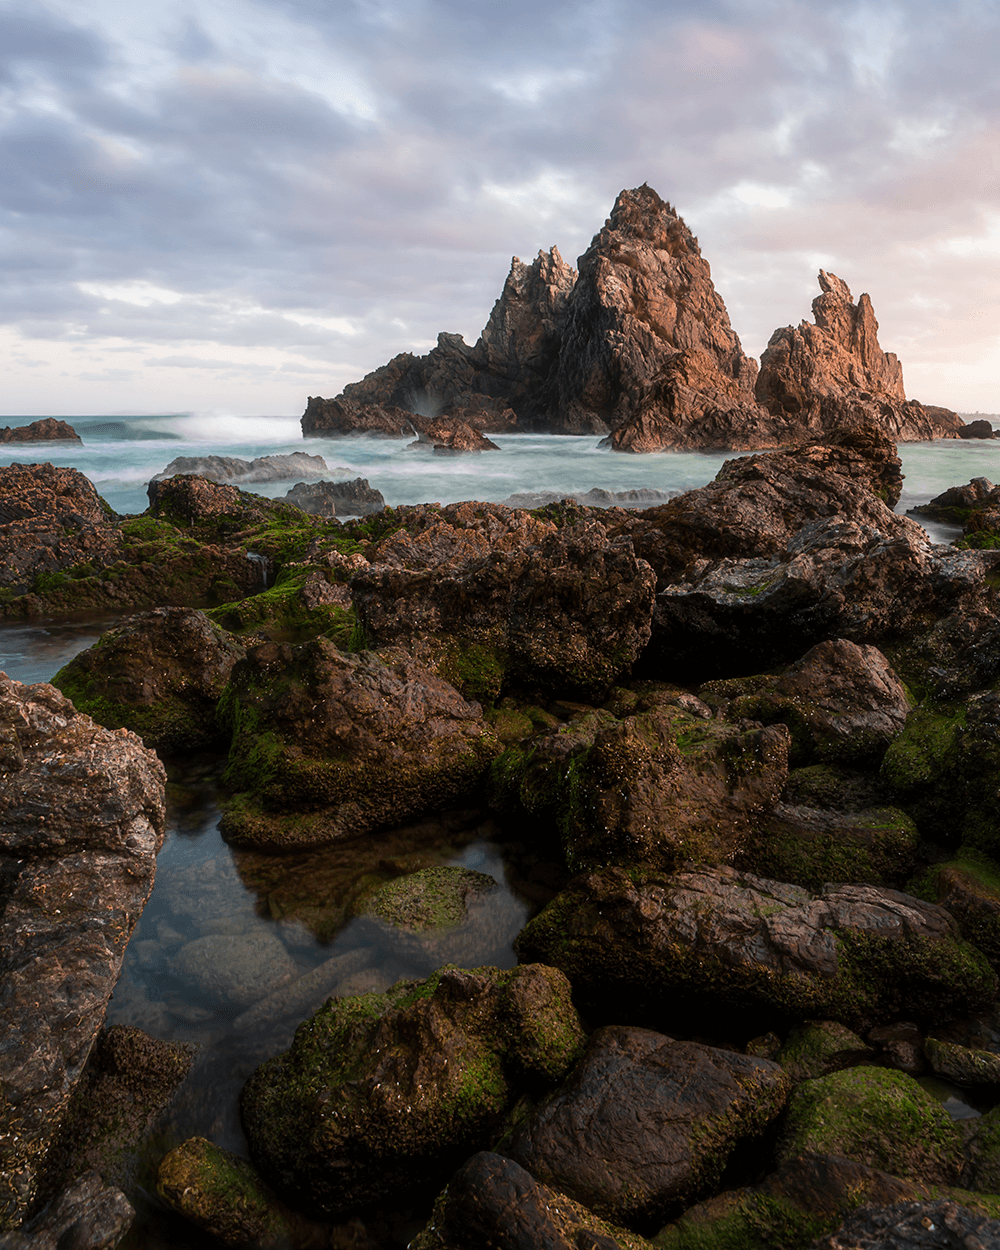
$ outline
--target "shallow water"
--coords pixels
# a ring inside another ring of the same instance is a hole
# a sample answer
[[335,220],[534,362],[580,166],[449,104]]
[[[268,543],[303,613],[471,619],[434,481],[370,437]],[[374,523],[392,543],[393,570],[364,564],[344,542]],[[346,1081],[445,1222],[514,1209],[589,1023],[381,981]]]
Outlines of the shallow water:
[[[454,947],[418,949],[361,920],[343,920],[353,880],[372,868],[371,849],[333,850],[272,864],[231,851],[218,832],[220,761],[204,760],[197,766],[172,770],[166,839],[159,857],[156,888],[131,941],[108,1021],[135,1024],[164,1039],[194,1042],[201,1047],[195,1069],[162,1127],[160,1150],[198,1132],[235,1151],[244,1149],[236,1099],[245,1079],[263,1058],[286,1048],[295,1026],[330,995],[385,988],[401,976],[423,977],[439,962],[515,964],[511,943],[533,907],[504,859],[493,828],[470,813],[378,835],[374,854],[391,862],[384,875],[437,863],[463,864],[493,875],[499,887],[476,908]],[[520,491],[585,492],[594,486],[613,491],[642,487],[677,493],[712,479],[727,455],[682,452],[630,457],[600,450],[594,437],[496,436],[502,450],[471,457],[440,457],[392,439],[301,440],[297,418],[173,418],[73,418],[86,446],[5,448],[11,461],[42,461],[81,468],[118,512],[141,512],[146,506],[145,483],[177,455],[218,454],[245,458],[299,450],[324,456],[334,478],[365,476],[393,504],[475,498],[498,501]],[[48,680],[73,654],[90,645],[115,618],[0,624],[0,668],[21,682]],[[976,475],[1000,479],[1000,441],[913,444],[900,447],[906,478],[900,512]],[[151,1205],[127,1245],[148,1250],[194,1245],[194,1239]],[[289,910],[309,877],[328,881],[332,905],[297,920]],[[261,493],[283,496],[291,482],[252,487]],[[939,542],[956,536],[954,528],[927,526]]]

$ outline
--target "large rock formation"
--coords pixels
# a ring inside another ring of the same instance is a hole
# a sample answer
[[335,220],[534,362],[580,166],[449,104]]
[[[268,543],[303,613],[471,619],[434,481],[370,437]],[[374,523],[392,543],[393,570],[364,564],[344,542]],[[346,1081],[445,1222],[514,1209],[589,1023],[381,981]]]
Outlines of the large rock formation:
[[906,401],[901,366],[895,354],[882,351],[877,338],[878,326],[869,296],[863,293],[855,305],[846,282],[820,269],[819,282],[822,293],[811,303],[815,324],[804,322],[775,330],[761,359],[761,370],[756,383],[756,397],[774,416],[790,419],[803,435],[819,433],[840,415],[870,416],[896,440],[909,441],[957,436],[965,422],[949,410]]
[[82,443],[81,439],[67,422],[53,418],[45,418],[20,427],[4,427],[0,432],[0,442],[5,443],[40,442],[65,442]]
[[844,282],[821,271],[822,294],[813,304],[816,322],[776,331],[764,356],[762,375],[743,351],[695,238],[674,209],[646,184],[620,193],[610,217],[579,261],[579,275],[552,249],[527,266],[515,257],[503,290],[477,343],[469,347],[460,335],[444,333],[426,356],[401,353],[332,400],[311,397],[301,423],[305,437],[367,432],[398,437],[420,428],[411,415],[460,417],[482,433],[503,430],[513,411],[518,429],[568,434],[604,433],[612,450],[639,452],[698,448],[765,449],[873,419],[897,440],[958,437],[964,421],[951,411],[906,401],[899,361],[878,346],[877,326],[867,294],[855,306]]

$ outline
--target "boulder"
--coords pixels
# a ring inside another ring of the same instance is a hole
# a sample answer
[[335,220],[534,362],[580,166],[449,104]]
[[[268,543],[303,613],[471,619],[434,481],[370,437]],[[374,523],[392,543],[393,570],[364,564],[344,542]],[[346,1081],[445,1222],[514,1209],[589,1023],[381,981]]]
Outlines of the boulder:
[[610,541],[605,526],[587,514],[562,526],[496,505],[468,503],[407,517],[407,528],[391,534],[368,551],[369,566],[353,577],[351,588],[358,621],[370,646],[400,645],[412,651],[471,697],[491,704],[506,690],[571,694],[587,698],[603,696],[617,678],[628,670],[645,645],[655,581],[646,563],[636,558],[628,538]]
[[[410,444],[411,448],[430,444],[436,454],[454,454],[492,450],[499,450],[498,446],[466,421],[452,417],[439,417],[428,419],[414,416],[413,421],[418,430],[419,436],[415,443]],[[511,416],[513,425],[514,421],[512,412]]]
[[132,1226],[136,1213],[123,1192],[112,1186],[106,1185],[97,1171],[90,1171],[71,1183],[47,1206],[21,1228],[0,1236],[0,1250],[109,1250],[120,1242]]
[[364,516],[384,509],[385,501],[380,491],[371,488],[367,480],[360,477],[352,481],[336,482],[326,481],[306,483],[300,481],[285,494],[284,499],[312,515],[329,516]]
[[516,944],[521,959],[550,963],[567,974],[580,1004],[595,1020],[646,1023],[658,1028],[728,1027],[735,1018],[750,1037],[777,1022],[827,1018],[858,1029],[889,1019],[903,1009],[923,1019],[949,1018],[992,1000],[996,978],[981,954],[959,941],[956,923],[943,909],[895,891],[863,885],[827,886],[816,896],[799,887],[761,879],[726,866],[666,874],[611,868],[579,876],[524,928]]
[[956,436],[965,423],[953,412],[906,402],[901,366],[895,354],[882,352],[877,339],[878,326],[868,294],[863,294],[855,306],[848,286],[839,277],[819,270],[821,293],[812,303],[815,324],[804,323],[775,330],[763,354],[755,391],[757,400],[774,416],[787,418],[805,432],[825,428],[842,407],[856,414],[859,408],[869,412],[895,441],[909,441]]
[[120,970],[128,939],[152,889],[156,853],[163,837],[165,772],[157,757],[131,732],[100,728],[50,685],[25,686],[0,674],[0,756],[0,849],[3,911],[0,933],[0,1012],[6,1028],[0,1059],[3,1106],[0,1115],[0,1230],[19,1224],[33,1199],[38,1171],[63,1120],[71,1092],[80,1077]]
[[928,1062],[935,1074],[963,1086],[1000,1086],[1000,1055],[991,1052],[968,1048],[949,1041],[929,1037],[924,1040],[923,1049]]
[[1000,1194],[1000,1109],[993,1107],[970,1124],[965,1135],[965,1147],[966,1165],[962,1175],[967,1188],[989,1194]]
[[184,608],[163,608],[131,617],[106,632],[95,645],[78,654],[54,676],[53,683],[82,711],[110,729],[126,727],[140,734],[147,746],[168,754],[198,751],[217,742],[223,733],[215,717],[215,708],[235,663],[246,654],[243,647],[207,619],[202,611]]
[[[969,848],[960,848],[956,859],[934,866],[912,883],[909,888],[943,907],[955,918],[964,937],[980,950],[995,968],[1000,969],[1000,867],[987,857]],[[943,788],[946,795],[950,788],[946,783]]]
[[226,809],[221,828],[229,841],[265,849],[288,849],[353,838],[457,802],[479,781],[499,747],[476,704],[467,703],[454,688],[401,651],[343,653],[323,636],[301,645],[267,643],[252,647],[234,668],[218,712],[233,734],[225,780],[239,795]]
[[581,1204],[543,1184],[513,1160],[489,1151],[482,1151],[472,1156],[456,1173],[436,1203],[429,1225],[410,1243],[410,1250],[480,1250],[487,1245],[494,1250],[605,1250],[651,1250],[650,1243],[599,1218]]
[[568,1080],[538,1111],[522,1120],[497,1148],[527,1169],[538,1180],[567,1194],[599,1215],[636,1229],[653,1231],[671,1214],[696,1200],[717,1183],[734,1148],[743,1140],[758,1136],[782,1110],[790,1088],[789,1078],[776,1063],[691,1042],[678,1041],[648,1030],[615,1026],[598,1029]]
[[161,474],[154,475],[153,481],[161,481],[176,475],[196,475],[218,483],[237,484],[276,482],[300,478],[315,478],[323,476],[329,471],[323,457],[297,452],[283,455],[268,455],[247,461],[238,458],[213,455],[193,457],[176,457]]
[[292,979],[296,970],[294,961],[279,938],[266,930],[237,935],[209,934],[184,943],[170,961],[170,970],[198,995],[207,1001],[237,1008],[246,1008],[269,995]]
[[929,1199],[921,1201],[902,1202],[885,1206],[867,1205],[849,1215],[838,1229],[815,1242],[811,1250],[975,1250],[979,1247],[986,1249],[1000,1241],[1000,1220],[948,1198]]
[[992,439],[996,437],[992,423],[985,419],[978,419],[967,423],[958,431],[959,437],[965,439]]
[[929,1184],[955,1184],[962,1168],[962,1137],[942,1105],[906,1073],[871,1067],[854,1067],[804,1082],[793,1092],[778,1153],[780,1163],[805,1153],[831,1154],[849,1158],[886,1172]]
[[149,505],[146,515],[152,518],[166,520],[182,528],[209,526],[223,537],[264,521],[282,512],[282,504],[240,490],[233,485],[221,484],[206,477],[190,474],[179,474],[167,479],[155,478],[146,486]]
[[245,1086],[241,1102],[243,1122],[254,1161],[264,1176],[292,1206],[330,1218],[372,1204],[397,1203],[432,1182],[442,1183],[461,1159],[486,1146],[508,1110],[524,1092],[538,1092],[559,1080],[579,1054],[583,1036],[565,978],[553,969],[528,966],[511,971],[442,969],[424,983],[402,982],[385,994],[332,1000],[297,1030],[291,1049],[260,1066]]
[[542,837],[558,835],[567,865],[574,871],[612,864],[645,864],[669,870],[692,858],[715,863],[729,859],[776,804],[787,776],[789,736],[785,726],[742,728],[696,715],[675,704],[656,705],[654,694],[645,710],[618,719],[609,711],[589,712],[509,748],[495,761],[490,774],[491,801],[506,815],[535,822]]
[[858,1035],[835,1021],[810,1021],[793,1029],[776,1055],[777,1061],[796,1084],[823,1076],[846,1067],[854,1066],[861,1060],[872,1057],[874,1053]]
[[82,443],[81,439],[67,422],[54,418],[44,418],[19,427],[12,428],[8,426],[0,430],[0,443],[49,442],[65,442]]

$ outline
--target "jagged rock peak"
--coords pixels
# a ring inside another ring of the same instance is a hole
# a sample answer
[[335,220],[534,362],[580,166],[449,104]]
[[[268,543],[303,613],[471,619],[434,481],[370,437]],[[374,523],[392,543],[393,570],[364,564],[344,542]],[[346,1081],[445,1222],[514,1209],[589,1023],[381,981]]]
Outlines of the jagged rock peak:
[[644,241],[674,256],[688,255],[701,256],[698,242],[671,204],[660,197],[657,192],[644,183],[641,187],[620,191],[610,216],[603,229],[592,241],[591,250],[602,242],[606,231],[614,233],[622,240],[632,239]]

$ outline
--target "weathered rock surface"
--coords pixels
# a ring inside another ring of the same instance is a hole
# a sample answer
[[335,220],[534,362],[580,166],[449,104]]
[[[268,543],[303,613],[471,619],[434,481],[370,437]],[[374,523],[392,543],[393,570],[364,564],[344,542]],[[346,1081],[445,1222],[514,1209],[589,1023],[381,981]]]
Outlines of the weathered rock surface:
[[649,1250],[650,1242],[605,1222],[581,1204],[543,1184],[513,1160],[486,1150],[473,1155],[454,1175],[435,1206],[430,1223],[410,1245],[411,1250],[480,1250],[487,1245],[494,1250],[592,1250]]
[[1000,1241],[1000,1221],[949,1199],[939,1199],[898,1203],[888,1206],[866,1206],[848,1216],[839,1229],[817,1240],[810,1250],[980,1250],[989,1250]]
[[955,1184],[963,1167],[961,1134],[941,1104],[906,1073],[871,1067],[854,1067],[801,1083],[792,1095],[778,1154],[781,1163],[805,1153],[829,1154],[850,1158],[885,1172],[928,1184]]
[[545,734],[535,734],[528,742],[509,748],[491,768],[491,800],[504,813],[537,822],[542,838],[557,833],[566,862],[572,871],[615,864],[644,864],[669,870],[692,858],[715,863],[730,859],[747,833],[765,819],[778,800],[786,780],[790,737],[784,726],[744,729],[692,714],[676,704],[660,703],[652,691],[637,714],[618,719],[607,711],[586,713]]
[[581,1006],[596,1018],[691,1029],[693,1019],[723,1027],[735,1018],[752,1034],[766,1021],[828,1018],[858,1029],[889,1018],[902,1009],[921,1019],[941,1018],[992,1000],[996,979],[982,955],[958,941],[957,925],[943,909],[897,892],[864,885],[827,886],[817,897],[799,888],[719,867],[661,875],[610,868],[579,877],[524,929],[516,945],[521,958],[549,963],[567,973]]
[[[978,947],[995,968],[1000,968],[1000,880],[996,865],[987,858],[967,848],[962,848],[955,860],[932,867],[919,883],[921,894],[942,906],[955,918],[964,937]],[[947,783],[942,787],[946,794],[951,792],[952,786]]]
[[812,303],[815,325],[806,322],[776,330],[761,358],[761,367],[756,383],[756,397],[775,417],[784,417],[799,427],[799,436],[825,429],[841,408],[868,412],[894,440],[909,441],[955,436],[965,423],[955,413],[906,401],[901,367],[895,354],[882,352],[877,339],[878,326],[868,294],[863,294],[855,306],[849,288],[841,279],[820,269],[819,282],[822,293]]
[[167,479],[152,479],[146,488],[149,502],[148,516],[190,526],[209,522],[216,525],[227,520],[232,531],[260,522],[280,512],[281,505],[257,495],[244,492],[232,485],[219,483],[205,477],[192,474],[179,474]]
[[[439,417],[431,419],[415,417],[414,422],[419,432],[418,440],[409,447],[431,445],[436,454],[456,454],[500,449],[489,439],[479,430],[466,421],[452,417]],[[511,427],[515,424],[515,415],[511,412]]]
[[610,542],[605,526],[585,513],[580,523],[556,524],[496,505],[468,503],[437,509],[394,510],[408,525],[368,551],[369,566],[354,576],[351,588],[358,621],[370,646],[398,645],[410,649],[473,698],[492,703],[504,689],[545,690],[599,697],[634,661],[645,646],[655,579],[645,562],[636,558],[628,538]]
[[777,1064],[636,1028],[604,1027],[591,1036],[584,1056],[557,1093],[502,1140],[499,1147],[540,1181],[562,1191],[600,1215],[634,1228],[653,1230],[671,1213],[695,1200],[718,1182],[730,1153],[741,1140],[759,1134],[782,1110],[792,1082]]
[[456,802],[478,781],[499,748],[477,705],[467,703],[452,686],[400,651],[346,655],[324,637],[299,645],[269,643],[253,647],[234,668],[219,713],[233,732],[226,783],[241,793],[227,809],[222,826],[226,837],[239,845],[288,849],[355,837]]
[[234,664],[246,654],[243,647],[207,619],[202,611],[184,608],[163,608],[128,618],[105,633],[95,645],[82,652],[56,674],[53,683],[83,711],[108,728],[130,728],[140,735],[147,746],[165,753],[197,751],[219,740],[223,733],[214,712]]
[[397,1201],[435,1179],[442,1182],[461,1159],[486,1145],[504,1115],[522,1093],[556,1083],[579,1054],[583,1036],[565,978],[553,969],[527,966],[503,974],[492,968],[468,972],[446,967],[424,983],[402,982],[384,995],[332,1000],[297,1030],[291,1049],[262,1065],[245,1086],[240,1106],[253,1159],[264,1176],[292,1206],[328,1216],[391,1199]]
[[0,1250],[110,1250],[120,1242],[132,1225],[136,1212],[121,1191],[105,1184],[98,1171],[90,1171],[73,1182],[48,1206],[23,1227],[0,1237]]
[[363,516],[382,510],[386,503],[381,492],[372,488],[367,480],[360,477],[350,481],[336,482],[326,481],[307,483],[299,482],[286,493],[284,499],[312,515],[329,516]]
[[170,962],[171,971],[208,1001],[225,1003],[234,1007],[246,1008],[290,981],[296,970],[295,964],[279,938],[267,931],[229,936],[223,934],[202,936],[184,944]]
[[53,418],[45,418],[20,427],[0,429],[0,443],[49,442],[67,442],[82,443],[81,439],[67,422]]
[[965,424],[958,432],[960,438],[971,439],[991,439],[996,437],[992,423],[985,419],[977,419]]
[[161,481],[176,475],[197,475],[217,483],[236,484],[261,483],[324,477],[329,470],[323,457],[298,452],[281,455],[267,455],[248,461],[239,458],[214,455],[176,458],[160,473],[154,476],[153,481]]
[[337,437],[354,434],[364,434],[369,436],[400,438],[406,436],[414,437],[417,433],[412,421],[413,413],[407,408],[391,404],[371,403],[348,400],[344,395],[336,399],[324,399],[320,397],[309,397],[302,421],[303,437]]
[[834,1021],[810,1021],[792,1030],[775,1057],[778,1062],[795,1084],[822,1076],[845,1067],[853,1066],[861,1059],[871,1057],[874,1053],[857,1034]]
[[152,888],[156,855],[164,830],[164,770],[155,755],[127,730],[109,731],[98,726],[49,685],[24,686],[0,674],[0,729],[3,772],[0,776],[0,900],[3,904],[0,964],[0,1014],[5,1030],[0,1069],[4,1098],[0,1118],[0,1228],[10,1229],[22,1219],[34,1194],[37,1175],[100,1027],[131,933]]

